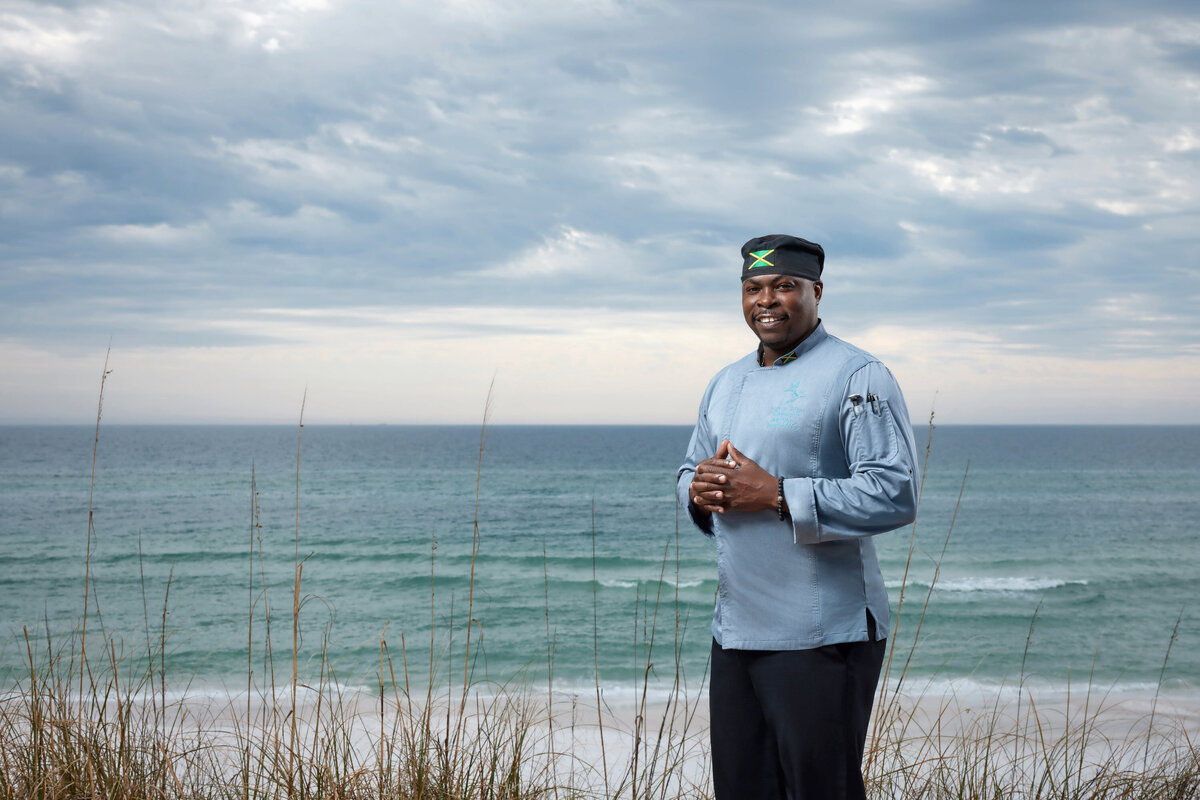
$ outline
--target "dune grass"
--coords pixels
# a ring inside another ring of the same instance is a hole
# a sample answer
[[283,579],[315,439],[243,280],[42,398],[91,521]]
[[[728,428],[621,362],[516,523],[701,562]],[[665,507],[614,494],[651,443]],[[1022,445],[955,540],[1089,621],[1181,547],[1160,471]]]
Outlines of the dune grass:
[[[348,693],[340,687],[326,651],[304,677],[296,659],[304,565],[300,557],[303,406],[297,435],[295,565],[290,611],[292,642],[286,681],[276,684],[275,655],[270,651],[272,614],[262,575],[262,542],[255,477],[251,467],[248,584],[247,691],[222,703],[188,699],[186,678],[166,675],[168,583],[154,627],[147,601],[145,641],[129,652],[120,640],[86,624],[102,613],[85,569],[82,619],[76,632],[36,650],[26,629],[27,675],[0,698],[0,798],[110,798],[117,800],[204,798],[378,798],[382,800],[491,800],[527,798],[709,798],[704,683],[689,685],[681,654],[687,623],[676,598],[662,596],[672,543],[665,545],[658,589],[639,598],[633,621],[634,650],[643,660],[634,708],[626,714],[606,708],[597,679],[595,700],[559,693],[553,686],[554,638],[549,590],[545,591],[547,686],[539,690],[521,676],[499,684],[475,679],[471,607],[457,634],[463,637],[461,669],[448,663],[456,625],[429,643],[430,665],[422,686],[411,685],[404,636],[394,654],[385,629],[379,636],[378,692]],[[903,644],[894,630],[887,672],[896,656],[898,677],[882,680],[865,765],[870,796],[884,798],[1061,798],[1065,800],[1200,799],[1200,752],[1183,723],[1158,710],[1157,695],[1149,713],[1116,728],[1110,723],[1117,708],[1089,678],[1081,692],[1052,708],[1041,708],[1021,675],[1014,701],[923,696],[907,674],[923,633],[920,620]],[[647,686],[656,661],[675,668],[665,700],[652,701]],[[267,669],[260,686],[254,679],[255,630],[264,631]],[[919,619],[923,621],[937,577],[936,565]],[[104,383],[102,379],[94,447],[98,447]],[[476,514],[471,552],[478,553],[479,529]],[[486,413],[480,439],[481,470]]]

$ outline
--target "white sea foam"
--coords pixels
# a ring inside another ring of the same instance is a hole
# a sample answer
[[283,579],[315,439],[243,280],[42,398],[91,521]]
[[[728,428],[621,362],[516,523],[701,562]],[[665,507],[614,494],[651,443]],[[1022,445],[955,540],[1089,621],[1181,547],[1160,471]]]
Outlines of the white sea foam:
[[941,676],[906,677],[901,687],[894,676],[888,679],[888,694],[895,693],[899,687],[901,695],[917,698],[924,697],[955,697],[962,701],[985,702],[1013,702],[1020,698],[1034,697],[1040,702],[1056,702],[1090,695],[1094,698],[1113,701],[1142,700],[1149,702],[1157,695],[1164,702],[1200,703],[1200,685],[1185,680],[1171,680],[1160,686],[1156,682],[1140,681],[1100,681],[1048,679],[1040,676],[1028,676],[1023,680],[1014,675],[1007,680]]
[[[1097,682],[1052,680],[1034,677],[993,680],[964,677],[907,677],[901,686],[894,676],[889,679],[886,694],[896,693],[909,698],[954,698],[968,704],[1005,703],[1032,697],[1040,702],[1051,703],[1091,695],[1096,701],[1151,704],[1157,698],[1160,705],[1197,707],[1200,712],[1200,685],[1190,681],[1174,679],[1161,686],[1154,682],[1138,681]],[[644,700],[652,704],[664,703],[679,695],[704,699],[708,696],[706,682],[699,676],[679,687],[666,678],[652,680],[645,686],[640,682],[600,681],[599,690],[604,704],[617,708],[631,707]],[[214,710],[243,708],[247,699],[245,689],[235,690],[216,685],[191,685],[187,687],[168,687],[166,697],[168,707],[184,704],[207,706]],[[297,701],[300,706],[314,705],[319,697],[378,704],[377,688],[347,684],[331,686],[319,693],[307,687],[297,687]],[[553,703],[594,700],[597,689],[595,682],[584,680],[554,681]],[[254,690],[251,699],[256,703],[290,703],[290,686],[277,687],[273,695],[269,690]],[[148,705],[160,699],[159,694],[135,693],[127,699]],[[12,702],[25,696],[21,691],[0,692],[0,702]],[[471,689],[471,696],[494,697],[491,688],[481,686]],[[461,689],[440,687],[432,691],[435,697],[447,693],[456,694]],[[545,691],[544,685],[535,689],[534,694]],[[79,696],[71,694],[68,699],[76,702]],[[425,689],[419,689],[416,695],[424,696]]]
[[[1045,577],[1019,576],[973,576],[963,578],[942,580],[936,583],[935,591],[955,593],[1011,593],[1044,591],[1071,585],[1088,586],[1088,580]],[[907,587],[928,589],[930,582],[909,580]],[[902,581],[889,581],[886,586],[890,589],[900,589]]]
[[688,580],[682,580],[676,581],[668,578],[666,582],[678,588],[691,588],[699,586],[704,582],[700,579]]
[[601,579],[600,584],[605,587],[610,588],[636,588],[638,585],[638,580]]
[[[653,585],[658,583],[658,579],[600,579],[600,585],[609,588],[620,588],[624,589],[635,588],[641,584]],[[679,588],[691,588],[699,586],[704,582],[700,579],[689,580],[683,579],[676,581],[671,578],[664,578],[662,582],[667,585]]]

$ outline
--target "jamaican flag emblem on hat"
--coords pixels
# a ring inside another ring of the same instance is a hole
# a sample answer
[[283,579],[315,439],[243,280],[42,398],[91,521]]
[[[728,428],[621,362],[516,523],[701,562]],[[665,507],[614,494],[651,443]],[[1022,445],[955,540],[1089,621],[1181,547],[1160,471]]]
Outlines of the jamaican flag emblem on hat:
[[772,262],[767,260],[767,257],[774,253],[774,249],[753,251],[747,254],[755,260],[746,268],[751,270],[761,267],[772,267],[776,266]]

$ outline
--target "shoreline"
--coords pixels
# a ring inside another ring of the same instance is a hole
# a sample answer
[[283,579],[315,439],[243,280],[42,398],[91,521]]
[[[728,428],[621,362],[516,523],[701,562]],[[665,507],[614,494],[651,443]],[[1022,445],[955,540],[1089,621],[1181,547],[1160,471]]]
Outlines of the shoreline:
[[[1073,683],[1027,678],[1024,682],[983,680],[970,678],[908,677],[900,687],[891,679],[886,693],[876,689],[876,697],[897,695],[906,701],[932,702],[931,698],[954,698],[957,704],[965,707],[1015,703],[1018,696],[1053,707],[1086,696],[1103,700],[1103,705],[1143,706],[1148,714],[1157,697],[1158,714],[1169,708],[1200,722],[1200,687],[1172,680],[1160,687],[1150,682]],[[164,694],[168,705],[177,703],[219,706],[246,702],[247,687],[190,680],[180,686],[168,684]],[[669,683],[652,683],[645,688],[624,683],[601,684],[599,688],[604,705],[618,711],[635,707],[645,693],[647,706],[664,705],[674,693]],[[544,683],[517,680],[505,682],[476,681],[468,694],[487,698],[516,690],[530,696],[546,698],[548,689]],[[597,688],[594,683],[556,682],[552,688],[553,704],[576,702],[595,703]],[[324,696],[354,697],[378,704],[379,686],[324,682]],[[0,703],[22,695],[24,684],[0,689]],[[302,678],[297,689],[298,697],[315,699],[317,691]],[[278,701],[289,699],[290,683],[279,682],[274,693]],[[130,692],[125,699],[149,703],[150,691]],[[427,684],[408,692],[415,701],[430,694]],[[265,687],[255,686],[251,696],[260,702],[271,694]],[[678,693],[707,696],[707,688],[683,688]],[[385,690],[385,698],[404,693],[402,686]],[[447,692],[446,685],[433,686],[432,694],[443,697]],[[164,695],[157,687],[153,693],[155,700]],[[461,682],[449,689],[461,694]],[[491,685],[504,691],[487,691]]]
[[[872,718],[872,731],[901,719],[911,730],[927,731],[939,727],[941,735],[978,727],[980,723],[1022,725],[1035,720],[1051,733],[1079,724],[1083,716],[1092,732],[1117,741],[1146,736],[1151,723],[1158,734],[1173,732],[1200,739],[1200,693],[1085,691],[1038,692],[1027,686],[1018,701],[1017,686],[1003,692],[989,692],[972,683],[961,682],[941,692],[877,692]],[[547,703],[545,688],[511,687],[497,693],[477,686],[464,694],[461,687],[442,688],[430,693],[377,692],[327,685],[322,693],[301,684],[296,691],[296,717],[310,725],[331,712],[358,723],[421,716],[429,706],[439,715],[457,716],[460,705],[466,718],[501,707],[508,711],[519,707],[533,724],[581,730],[602,727],[615,733],[635,734],[635,728],[661,727],[660,720],[679,722],[685,715],[689,731],[708,730],[708,700],[707,689],[668,696],[649,691],[644,703],[631,692],[601,692],[601,709],[598,714],[594,686],[578,691],[556,688]],[[246,692],[165,692],[167,714],[199,733],[212,727],[234,730],[269,716],[291,715],[291,685],[278,688],[274,695],[256,692],[247,700]],[[125,705],[146,713],[162,713],[161,695],[142,692],[125,696]],[[0,692],[0,707],[9,709],[29,700],[25,691]]]

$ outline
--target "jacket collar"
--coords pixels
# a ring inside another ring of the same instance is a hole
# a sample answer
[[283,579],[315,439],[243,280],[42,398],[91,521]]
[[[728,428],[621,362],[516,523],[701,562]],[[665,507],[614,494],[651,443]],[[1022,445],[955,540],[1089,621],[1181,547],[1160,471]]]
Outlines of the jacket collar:
[[[796,360],[802,355],[809,351],[828,336],[824,329],[822,320],[818,320],[818,324],[808,336],[804,339],[791,351],[775,360],[770,366],[783,366]],[[759,366],[767,366],[762,363],[764,348],[760,341],[757,351],[756,360]]]

